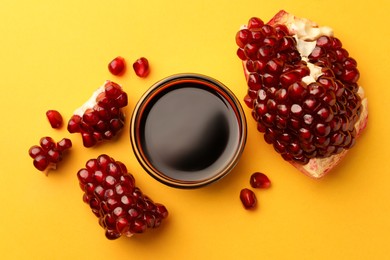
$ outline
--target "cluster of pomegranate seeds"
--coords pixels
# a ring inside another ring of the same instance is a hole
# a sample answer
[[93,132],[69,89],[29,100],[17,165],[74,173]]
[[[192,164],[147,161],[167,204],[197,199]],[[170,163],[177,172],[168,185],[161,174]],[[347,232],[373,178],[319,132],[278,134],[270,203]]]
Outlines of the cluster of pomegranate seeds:
[[[357,92],[359,88],[357,84],[359,73],[356,67],[356,62],[342,46],[341,41],[333,36],[322,36],[317,39],[315,48],[306,59],[302,59],[297,47],[297,40],[290,33],[287,27],[282,24],[265,24],[258,18],[251,18],[246,28],[239,31],[236,36],[236,42],[239,47],[237,54],[240,59],[244,61],[247,78],[248,92],[245,98],[245,103],[252,109],[252,115],[258,123],[258,130],[264,133],[264,138],[266,142],[273,145],[275,150],[282,155],[285,160],[295,162],[303,165],[308,163],[311,158],[324,158],[341,153],[345,149],[351,148],[355,144],[356,132],[355,125],[362,111],[361,100]],[[320,68],[320,76],[313,82],[307,83],[302,79],[310,75],[309,62]]]
[[144,78],[145,77],[149,74],[150,70],[149,67],[149,63],[147,59],[143,57],[142,57],[138,59],[133,63],[133,68],[137,76]]
[[112,240],[118,238],[122,235],[129,236],[133,234],[145,232],[149,228],[157,228],[168,215],[167,209],[161,204],[155,203],[136,186],[134,177],[128,172],[126,166],[119,161],[116,161],[107,155],[103,154],[94,159],[87,160],[85,168],[80,169],[77,174],[81,188],[84,192],[83,201],[91,206],[92,211],[99,219],[99,224],[105,229],[107,238]]
[[[252,188],[261,189],[266,189],[270,187],[271,186],[271,182],[269,178],[264,173],[258,172],[254,172],[250,177],[250,184]],[[257,199],[255,193],[251,190],[247,188],[245,188],[241,190],[240,195],[240,199],[245,209],[253,209],[255,208],[257,203]]]
[[257,203],[257,199],[255,194],[252,190],[245,188],[241,190],[240,195],[240,199],[245,209],[253,209],[256,207]]
[[120,75],[124,73],[126,65],[125,60],[123,57],[119,56],[115,58],[108,64],[108,68],[110,72],[114,75]]
[[103,140],[110,140],[124,127],[125,117],[121,109],[126,106],[128,102],[127,95],[118,84],[111,81],[107,81],[104,86],[105,87],[99,89],[86,104],[72,116],[68,123],[68,127],[67,128],[70,133],[81,133],[84,147],[91,147]]
[[46,115],[52,128],[60,128],[62,126],[63,120],[63,119],[60,113],[56,110],[48,110],[46,113]]
[[29,154],[33,159],[33,164],[35,168],[41,171],[48,173],[48,170],[52,169],[56,169],[58,163],[62,160],[64,152],[72,147],[72,143],[70,139],[64,138],[60,141],[56,143],[52,138],[47,136],[48,137],[41,137],[39,145],[32,146],[29,150]]

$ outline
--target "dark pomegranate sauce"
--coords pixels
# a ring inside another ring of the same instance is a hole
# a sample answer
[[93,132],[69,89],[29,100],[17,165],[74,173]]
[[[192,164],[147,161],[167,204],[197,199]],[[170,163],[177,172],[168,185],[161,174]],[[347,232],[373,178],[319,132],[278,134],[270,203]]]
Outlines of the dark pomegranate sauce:
[[157,90],[149,93],[149,98],[138,108],[138,120],[136,134],[136,143],[139,153],[135,152],[138,157],[142,157],[141,161],[149,172],[153,171],[152,176],[169,185],[175,186],[175,182],[191,185],[211,179],[226,171],[226,167],[232,167],[238,151],[242,149],[242,136],[246,129],[242,127],[242,121],[239,110],[232,102],[228,94],[212,84],[192,79],[182,79],[164,85]]

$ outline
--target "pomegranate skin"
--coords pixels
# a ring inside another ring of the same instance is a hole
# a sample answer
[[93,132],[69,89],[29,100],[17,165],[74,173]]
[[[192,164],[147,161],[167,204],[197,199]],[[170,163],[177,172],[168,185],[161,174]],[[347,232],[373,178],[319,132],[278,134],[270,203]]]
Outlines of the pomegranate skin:
[[319,26],[314,22],[304,18],[299,18],[282,10],[278,13],[266,24],[257,18],[251,18],[246,26],[243,26],[236,36],[236,42],[239,48],[237,52],[238,57],[242,60],[244,72],[248,86],[248,93],[244,99],[246,105],[252,109],[252,115],[257,122],[257,129],[263,133],[266,142],[273,145],[275,149],[283,158],[305,174],[314,178],[321,178],[331,171],[342,159],[350,148],[354,146],[357,139],[367,124],[368,117],[367,100],[364,95],[363,88],[357,84],[360,75],[357,69],[357,63],[342,46],[341,41],[333,36],[332,28]]

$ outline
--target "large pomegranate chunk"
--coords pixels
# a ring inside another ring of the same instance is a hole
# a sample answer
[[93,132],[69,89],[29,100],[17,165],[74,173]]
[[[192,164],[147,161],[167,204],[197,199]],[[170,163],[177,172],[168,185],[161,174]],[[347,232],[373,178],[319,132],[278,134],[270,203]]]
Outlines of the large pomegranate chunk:
[[67,129],[71,133],[81,133],[84,147],[91,147],[103,140],[109,140],[118,134],[123,127],[125,122],[125,116],[121,109],[126,106],[128,102],[127,95],[122,89],[121,86],[111,81],[107,81],[104,85],[94,92],[90,99],[74,112],[74,114],[69,121]]
[[168,215],[166,207],[159,203],[155,203],[136,186],[134,177],[127,170],[126,166],[121,161],[116,161],[107,155],[103,154],[94,159],[88,160],[84,168],[80,169],[77,174],[80,186],[84,192],[83,201],[89,205],[93,212],[99,219],[99,223],[105,230],[106,237],[111,240],[116,239],[123,235],[130,237],[134,234],[144,232],[149,228],[157,228]]
[[357,138],[366,125],[368,116],[366,99],[362,87],[358,86],[359,73],[356,60],[351,57],[338,38],[334,37],[332,29],[328,27],[322,27],[305,18],[298,18],[284,11],[280,11],[266,25],[258,18],[251,18],[246,26],[242,27],[236,35],[236,42],[238,46],[237,56],[242,60],[248,87],[248,92],[243,101],[252,109],[252,115],[258,123],[258,130],[264,133],[264,138],[267,143],[272,144],[275,150],[286,160],[290,162],[302,172],[312,177],[318,178],[323,176],[336,166],[349,149],[355,144]]
[[60,141],[56,143],[51,137],[47,136],[41,138],[39,145],[34,145],[30,147],[29,152],[30,157],[33,158],[33,164],[36,169],[43,172],[47,175],[51,169],[56,169],[59,162],[62,161],[64,152],[72,147],[72,143],[70,139],[64,138]]

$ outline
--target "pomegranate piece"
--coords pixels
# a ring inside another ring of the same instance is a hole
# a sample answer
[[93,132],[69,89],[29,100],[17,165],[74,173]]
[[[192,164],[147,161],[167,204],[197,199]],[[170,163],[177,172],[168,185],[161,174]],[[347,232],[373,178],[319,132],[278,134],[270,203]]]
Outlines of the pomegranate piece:
[[251,18],[248,23],[236,35],[236,42],[238,46],[237,56],[242,60],[248,87],[248,92],[244,99],[246,105],[252,109],[252,116],[257,122],[257,129],[264,134],[264,138],[267,143],[272,144],[274,148],[282,157],[308,176],[319,178],[326,174],[337,165],[349,149],[356,143],[356,139],[366,126],[368,117],[367,106],[367,100],[364,96],[363,88],[358,85],[359,73],[356,60],[351,57],[338,38],[334,36],[331,28],[320,26],[308,19],[296,17],[284,11],[280,11],[266,24],[258,18]]
[[252,174],[250,178],[250,184],[252,188],[263,188],[265,189],[270,187],[271,186],[271,182],[267,176],[263,173],[259,172],[256,172]]
[[253,209],[255,208],[257,203],[257,199],[255,194],[252,190],[245,188],[240,191],[240,199],[245,209]]
[[133,68],[137,76],[144,78],[144,77],[148,76],[148,75],[150,71],[149,67],[149,63],[147,59],[143,57],[142,57],[138,59],[133,63]]
[[46,113],[46,115],[52,128],[60,128],[62,126],[63,120],[63,119],[60,113],[56,110],[48,110]]
[[64,138],[60,141],[56,143],[51,137],[46,136],[41,138],[39,145],[33,145],[29,150],[29,154],[32,159],[33,157],[33,164],[36,169],[43,172],[47,175],[51,169],[56,169],[59,162],[62,161],[64,152],[72,147],[72,143],[70,139]]
[[69,120],[67,128],[70,133],[81,133],[84,147],[91,147],[104,140],[111,140],[123,129],[125,121],[125,116],[121,109],[126,106],[128,102],[127,95],[122,89],[120,85],[108,80],[104,85],[94,92],[90,99],[79,108],[75,110],[74,114]]
[[108,64],[108,68],[110,72],[114,75],[120,75],[124,73],[126,65],[125,60],[123,57],[119,56],[115,58]]
[[77,174],[80,186],[84,193],[83,197],[83,201],[89,205],[92,211],[99,219],[99,223],[105,230],[106,237],[111,240],[117,239],[123,235],[129,237],[137,233],[142,233],[151,228],[155,228],[159,227],[163,219],[168,218],[168,212],[165,206],[159,203],[154,202],[135,185],[135,180],[132,174],[128,173],[126,166],[122,162],[116,161],[104,153],[96,158],[87,161],[85,167],[79,170]]

